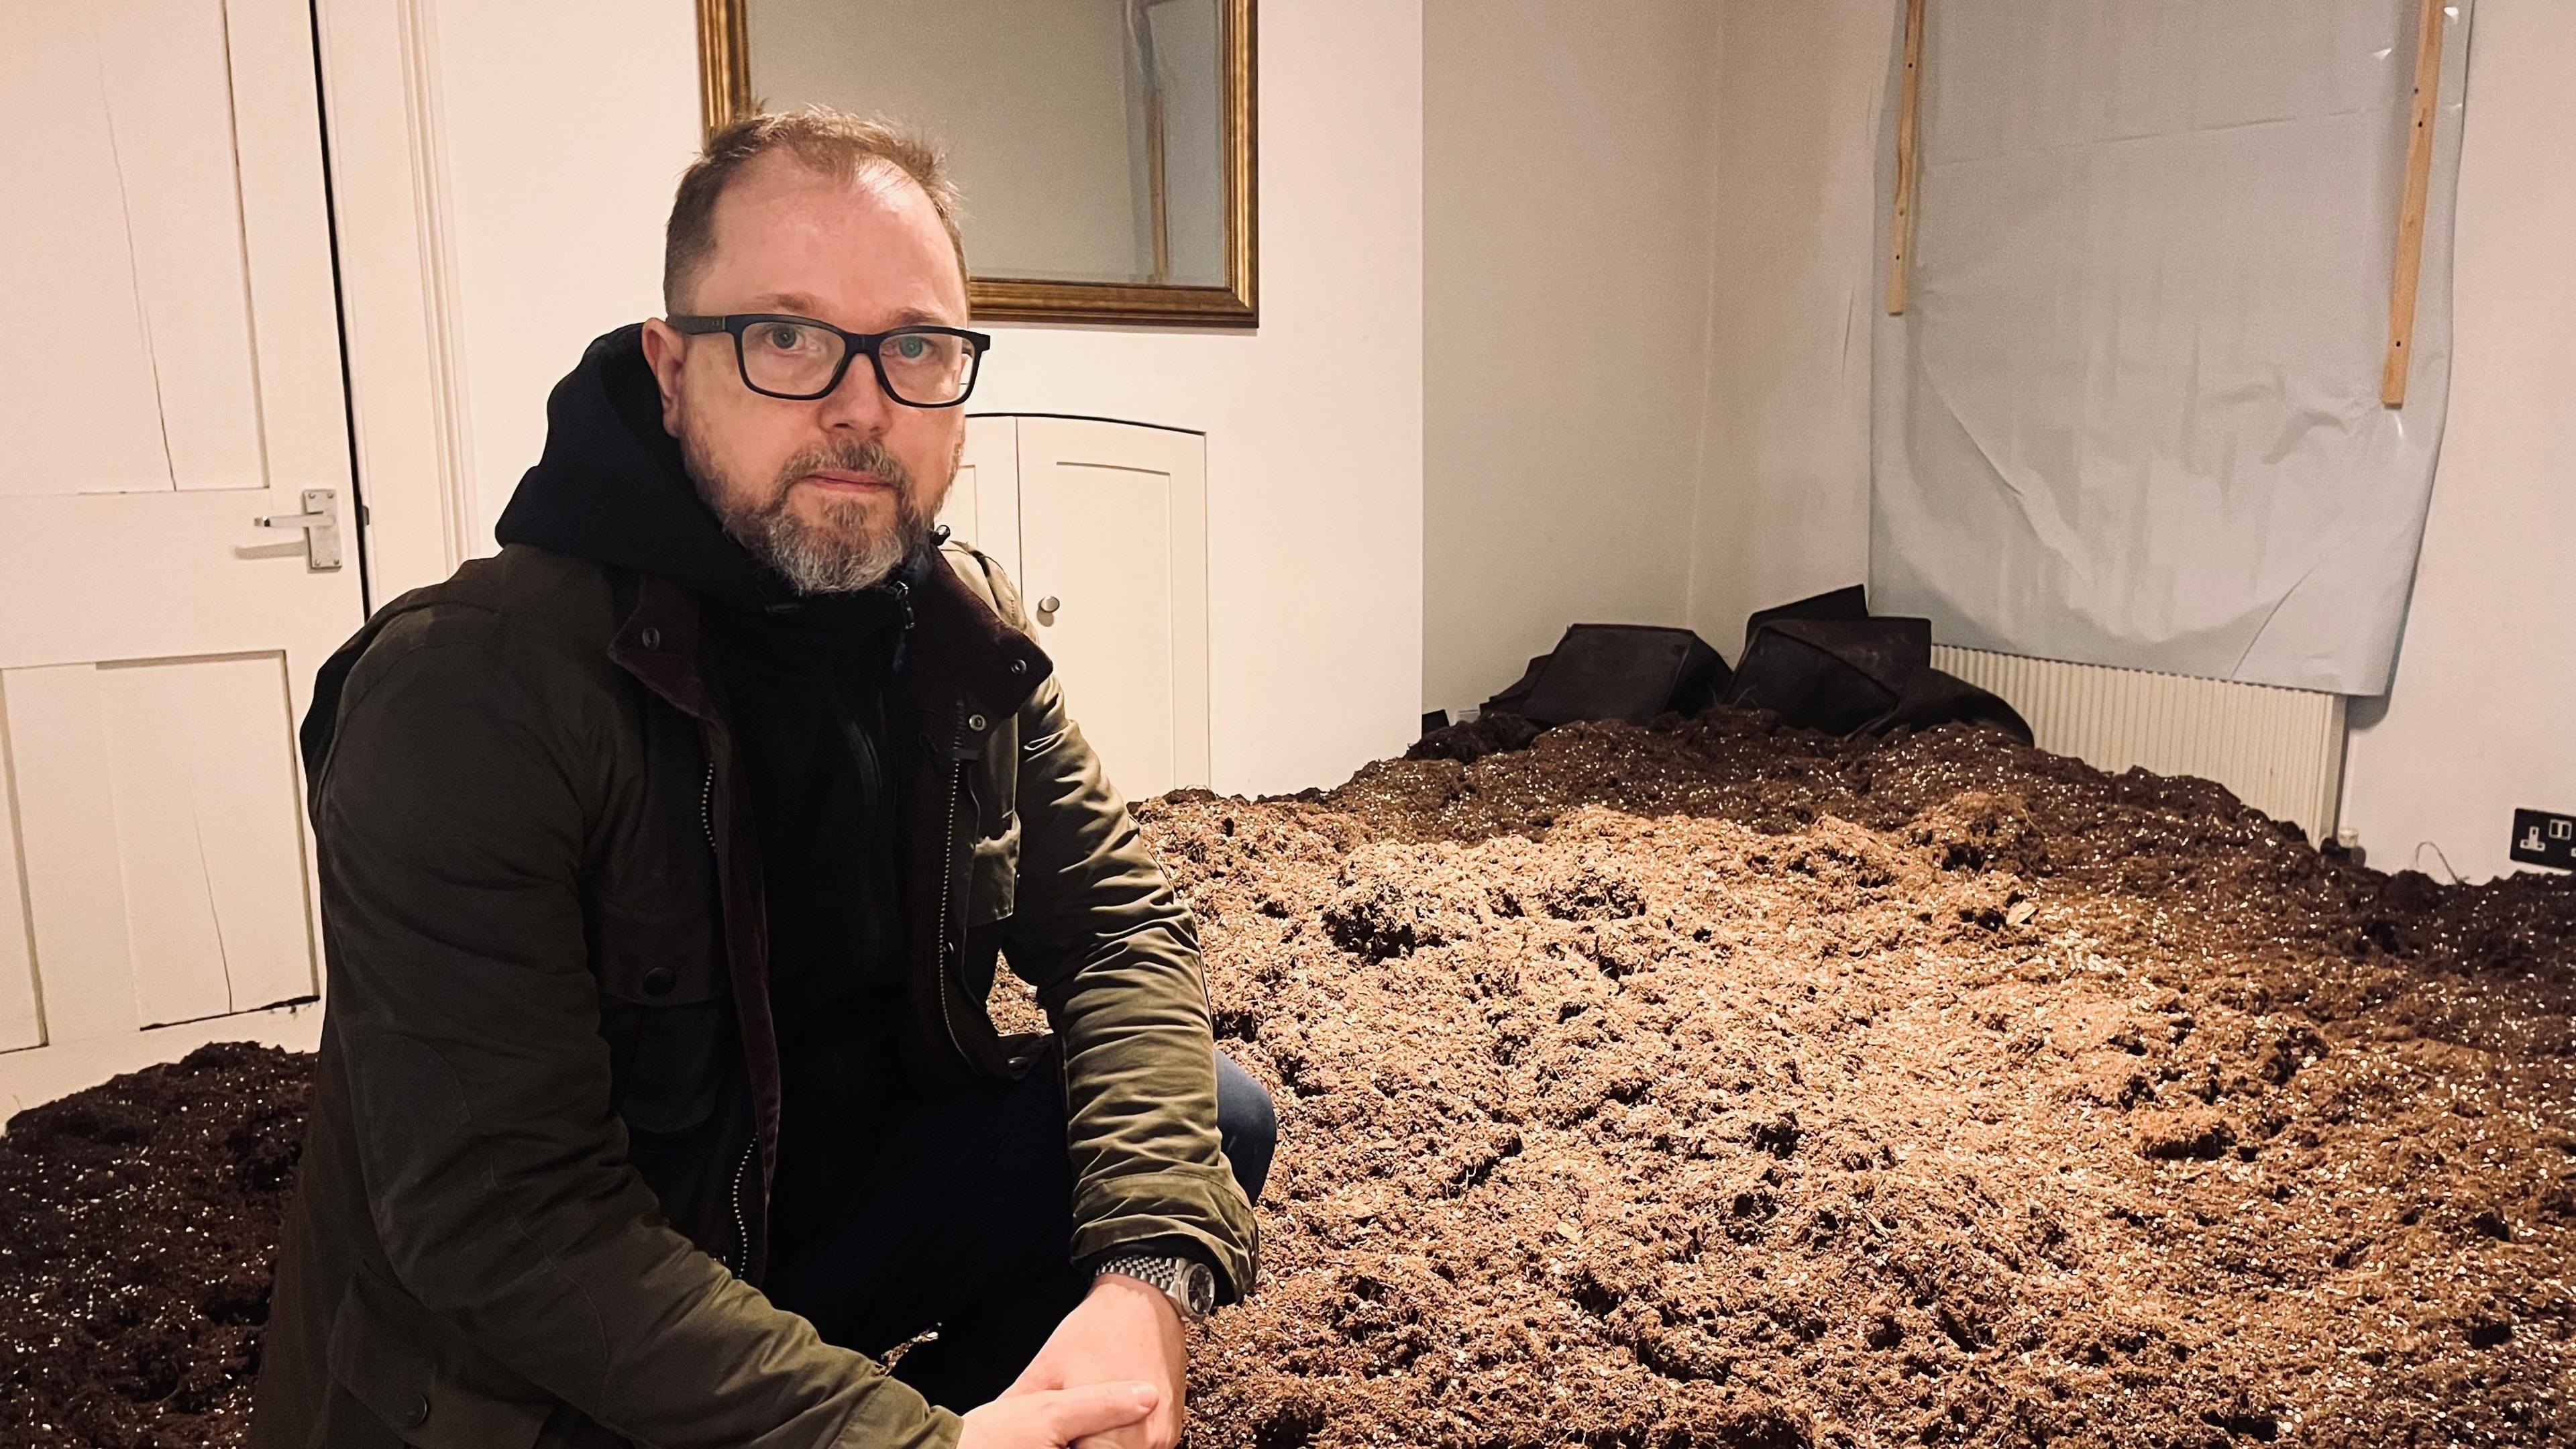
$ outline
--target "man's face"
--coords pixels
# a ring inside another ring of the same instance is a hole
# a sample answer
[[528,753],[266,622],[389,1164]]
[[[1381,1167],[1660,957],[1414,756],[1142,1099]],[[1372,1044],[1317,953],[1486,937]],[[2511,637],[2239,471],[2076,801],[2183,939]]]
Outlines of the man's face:
[[[805,593],[864,588],[885,578],[926,535],[953,480],[965,436],[962,408],[911,408],[887,396],[867,358],[854,355],[835,390],[818,400],[787,400],[755,393],[741,380],[733,338],[721,333],[684,337],[656,318],[645,325],[644,350],[660,385],[664,425],[680,443],[694,483],[729,532]],[[679,308],[708,316],[750,312],[794,313],[867,334],[914,324],[965,326],[964,281],[946,232],[926,194],[897,170],[873,166],[848,183],[817,174],[783,152],[747,164],[720,196],[713,215],[714,248]]]

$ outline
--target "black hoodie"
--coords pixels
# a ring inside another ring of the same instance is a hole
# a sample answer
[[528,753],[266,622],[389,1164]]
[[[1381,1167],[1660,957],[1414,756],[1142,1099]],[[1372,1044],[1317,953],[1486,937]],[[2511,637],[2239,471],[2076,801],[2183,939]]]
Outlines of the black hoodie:
[[615,568],[662,575],[701,597],[711,676],[736,743],[759,847],[770,945],[770,991],[781,1051],[783,1120],[772,1208],[775,1263],[828,1221],[903,1106],[895,1052],[905,1008],[896,782],[909,776],[890,752],[882,701],[911,623],[909,595],[936,557],[921,549],[884,585],[850,594],[802,596],[726,532],[687,476],[678,443],[662,428],[658,388],[642,355],[639,325],[600,337],[549,398],[547,443],[499,521],[497,536]]

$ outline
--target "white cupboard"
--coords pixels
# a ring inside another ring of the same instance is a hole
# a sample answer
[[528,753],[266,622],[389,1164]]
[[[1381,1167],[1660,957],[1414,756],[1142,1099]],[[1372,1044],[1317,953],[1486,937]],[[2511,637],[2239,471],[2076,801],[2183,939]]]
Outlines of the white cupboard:
[[1205,450],[1202,434],[1142,424],[1040,415],[986,415],[969,419],[966,452],[941,518],[957,535],[1003,562],[1031,613],[1038,643],[1055,663],[1070,714],[1099,753],[1111,782],[1130,800],[1210,782]]

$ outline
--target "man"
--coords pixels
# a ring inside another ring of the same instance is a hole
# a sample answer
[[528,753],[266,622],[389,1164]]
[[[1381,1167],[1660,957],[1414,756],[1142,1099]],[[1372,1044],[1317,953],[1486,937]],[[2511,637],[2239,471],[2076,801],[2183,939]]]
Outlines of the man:
[[[681,183],[669,226],[664,317],[602,337],[550,399],[548,444],[499,524],[502,552],[387,607],[323,669],[304,732],[331,986],[311,1122],[264,1342],[253,1446],[765,1446],[1169,1449],[1182,1426],[1183,1316],[1248,1290],[1255,1272],[1251,1203],[1270,1154],[1269,1102],[1213,1050],[1193,926],[1082,739],[1001,571],[931,527],[962,451],[964,403],[989,340],[969,330],[954,195],[931,152],[892,129],[817,110],[749,119],[716,135]],[[1036,987],[1054,1032],[1003,1037],[983,1010],[998,955]]]

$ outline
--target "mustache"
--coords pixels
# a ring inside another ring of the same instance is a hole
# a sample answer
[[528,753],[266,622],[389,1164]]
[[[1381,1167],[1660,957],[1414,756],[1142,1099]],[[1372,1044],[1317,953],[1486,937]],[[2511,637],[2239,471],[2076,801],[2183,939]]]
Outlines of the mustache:
[[782,468],[778,477],[778,491],[781,495],[798,479],[817,470],[871,474],[888,482],[904,498],[913,494],[914,479],[902,461],[879,442],[851,440],[825,445],[796,454]]

